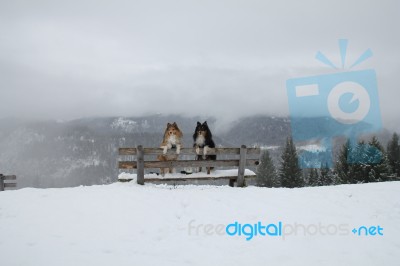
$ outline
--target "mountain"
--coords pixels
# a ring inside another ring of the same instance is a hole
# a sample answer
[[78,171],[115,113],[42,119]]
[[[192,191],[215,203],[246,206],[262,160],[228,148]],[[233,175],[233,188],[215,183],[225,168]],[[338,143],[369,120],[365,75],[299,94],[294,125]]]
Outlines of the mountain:
[[254,116],[241,119],[234,122],[231,129],[221,136],[222,138],[231,143],[235,146],[243,144],[250,146],[273,146],[277,145],[279,146],[284,144],[286,138],[289,134],[290,130],[290,120],[287,118],[263,116]]
[[[167,122],[177,122],[184,134],[184,146],[192,147],[192,136],[198,117],[190,118],[179,116],[151,115],[153,116],[134,117],[87,118],[70,121],[27,121],[15,119],[0,119],[0,173],[17,175],[18,187],[62,187],[99,184],[114,182],[118,174],[117,164],[119,147],[135,147],[140,144],[149,147],[159,147]],[[289,124],[286,118],[252,117],[236,122],[230,130],[223,134],[214,134],[214,139],[217,145],[227,147],[239,146],[243,144],[253,146],[280,145],[288,133]],[[215,126],[216,120],[211,118],[207,120],[211,128]]]
[[[139,144],[148,147],[156,147],[160,145],[167,122],[177,122],[184,134],[184,147],[192,147],[192,135],[197,121],[205,121],[197,117],[186,117],[174,115],[152,115],[140,117],[122,117],[88,118],[66,121],[28,121],[17,119],[0,119],[0,173],[17,175],[18,187],[66,187],[83,185],[104,184],[114,182],[118,174],[117,164],[119,147],[135,147]],[[222,133],[213,132],[216,145],[224,147],[239,147],[240,145],[255,146],[268,149],[275,163],[279,163],[282,146],[290,132],[290,120],[284,117],[252,116],[237,120]],[[218,122],[212,118],[207,118],[208,123],[211,129],[215,128]],[[389,136],[387,132],[379,136],[384,145]],[[320,123],[314,119],[312,123]],[[311,123],[309,120],[303,123]]]

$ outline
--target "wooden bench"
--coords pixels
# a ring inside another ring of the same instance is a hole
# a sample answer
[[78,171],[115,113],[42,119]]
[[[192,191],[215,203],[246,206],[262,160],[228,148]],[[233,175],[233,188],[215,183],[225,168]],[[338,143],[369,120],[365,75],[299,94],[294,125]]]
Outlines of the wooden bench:
[[14,175],[6,175],[0,174],[0,191],[4,191],[7,188],[15,188],[16,186],[16,181],[13,180],[16,180],[16,176]]
[[[217,155],[217,160],[196,160],[196,152],[195,148],[182,148],[179,155],[178,160],[170,161],[146,160],[146,157],[150,155],[155,156],[163,154],[162,148],[145,148],[140,145],[136,148],[119,148],[119,155],[129,157],[131,160],[123,160],[119,161],[119,169],[136,169],[137,175],[137,183],[142,185],[146,182],[175,181],[202,180],[215,180],[224,179],[229,180],[229,185],[234,186],[235,181],[238,187],[243,187],[245,184],[245,178],[256,176],[255,175],[245,176],[245,168],[259,165],[260,152],[260,148],[248,148],[243,145],[239,148],[218,148],[208,149],[207,155]],[[225,176],[216,176],[204,174],[204,176],[200,176],[190,177],[190,174],[183,177],[176,177],[173,175],[167,175],[164,177],[158,176],[150,178],[145,178],[145,169],[166,168],[187,168],[189,167],[193,168],[220,167],[238,167],[237,175]],[[176,149],[171,149],[166,153],[171,155],[176,154]],[[181,160],[180,158],[189,156],[194,158],[190,160]],[[234,159],[219,159],[222,157],[234,157]],[[200,149],[200,154],[203,154],[203,149]]]

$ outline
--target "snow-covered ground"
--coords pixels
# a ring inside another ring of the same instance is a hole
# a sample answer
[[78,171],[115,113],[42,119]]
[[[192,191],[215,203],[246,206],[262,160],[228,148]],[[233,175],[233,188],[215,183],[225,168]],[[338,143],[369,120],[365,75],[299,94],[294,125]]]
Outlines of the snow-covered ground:
[[[336,265],[399,265],[400,257],[400,182],[396,182],[295,189],[272,189],[252,187],[242,188],[233,188],[226,186],[171,186],[147,184],[143,187],[131,182],[110,185],[57,189],[26,189],[0,192],[0,265],[119,265]],[[251,225],[246,225],[243,232],[248,235],[230,236],[224,230],[230,225],[228,231],[233,234],[237,224],[258,223],[262,225],[271,225],[268,232],[277,236],[256,234],[248,241]],[[366,236],[364,228],[354,234],[351,230],[367,227],[370,235]]]

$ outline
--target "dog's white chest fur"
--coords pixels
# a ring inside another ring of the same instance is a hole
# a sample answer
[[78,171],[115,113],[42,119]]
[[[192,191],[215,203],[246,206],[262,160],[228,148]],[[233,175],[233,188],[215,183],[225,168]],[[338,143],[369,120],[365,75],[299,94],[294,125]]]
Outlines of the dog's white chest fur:
[[171,149],[174,146],[176,146],[176,153],[179,154],[181,148],[180,139],[175,136],[176,135],[170,135],[172,136],[168,136],[166,140],[166,144],[165,146],[161,146],[159,147],[163,148],[163,154],[165,154],[167,153],[167,149]]
[[168,144],[175,145],[179,144],[177,143],[177,139],[175,135],[170,135],[172,136],[169,136],[167,140]]
[[201,136],[197,136],[196,141],[196,145],[201,146],[203,146],[205,143],[205,139],[203,135],[199,135]]

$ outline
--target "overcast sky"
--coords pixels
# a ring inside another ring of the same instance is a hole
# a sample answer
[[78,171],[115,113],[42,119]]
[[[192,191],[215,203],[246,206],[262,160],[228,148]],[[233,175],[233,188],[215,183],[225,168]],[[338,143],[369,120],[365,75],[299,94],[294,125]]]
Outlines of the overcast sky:
[[0,0],[0,117],[22,117],[68,119],[92,116],[131,116],[156,113],[214,116],[221,122],[252,114],[289,115],[285,83],[286,79],[342,71],[329,68],[315,59],[316,52],[321,51],[340,66],[338,39],[343,38],[349,39],[347,62],[352,62],[369,47],[374,56],[352,70],[359,70],[372,68],[376,70],[384,125],[389,128],[400,130],[400,93],[398,83],[400,76],[400,1],[380,0],[354,1],[348,0],[256,1],[246,0],[212,1],[120,0],[106,1],[72,0],[64,1]]

